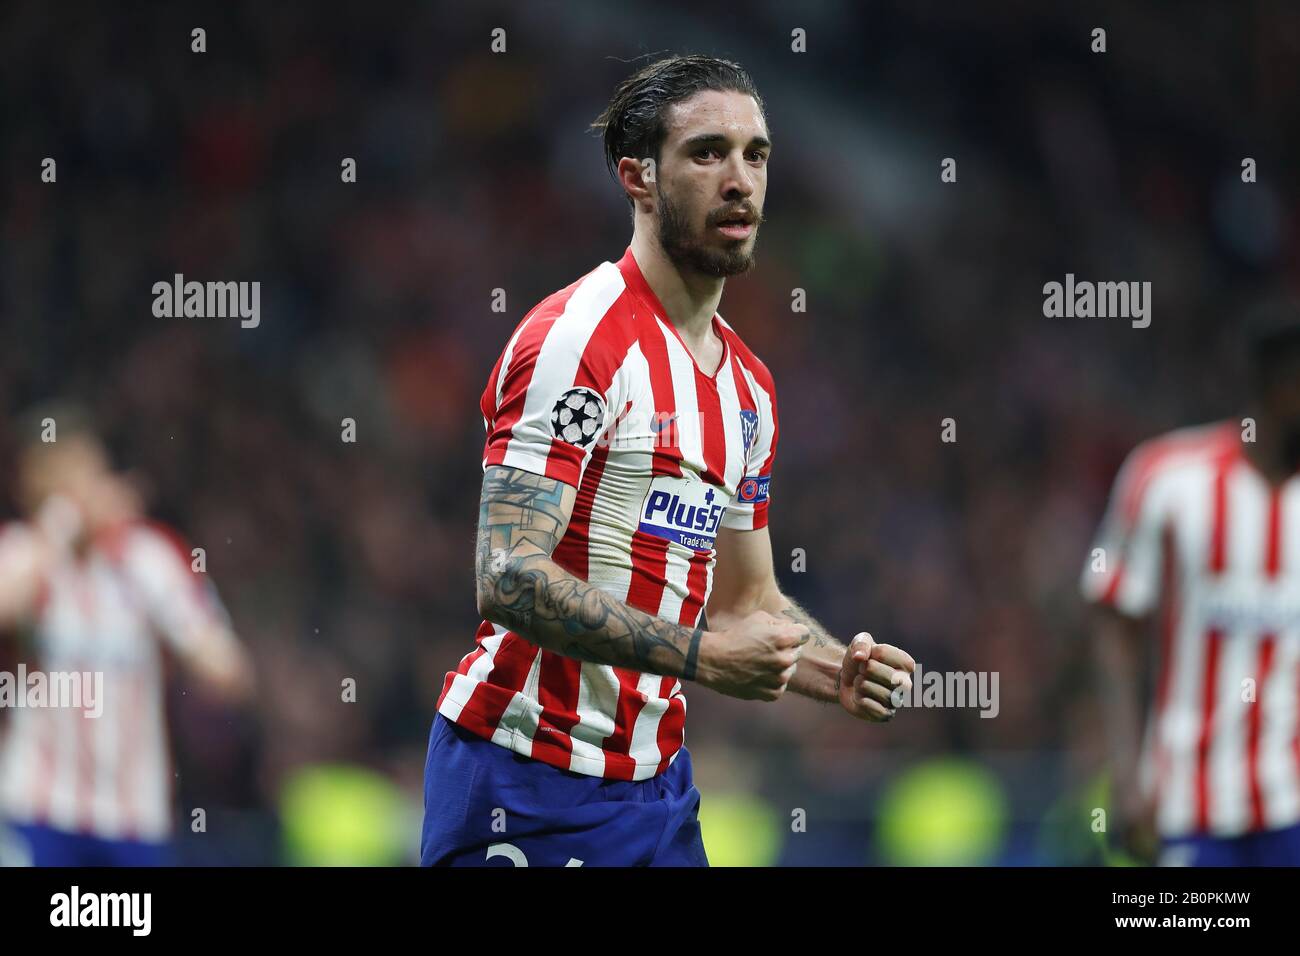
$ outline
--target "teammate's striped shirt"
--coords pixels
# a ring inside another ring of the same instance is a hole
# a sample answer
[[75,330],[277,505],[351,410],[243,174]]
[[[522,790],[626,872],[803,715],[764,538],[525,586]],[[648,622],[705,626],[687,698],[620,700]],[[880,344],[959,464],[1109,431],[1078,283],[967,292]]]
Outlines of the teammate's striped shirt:
[[1081,581],[1085,596],[1138,618],[1158,612],[1160,637],[1157,683],[1143,745],[1142,785],[1157,796],[1157,827],[1166,838],[1196,833],[1226,836],[1284,827],[1300,821],[1300,473],[1278,486],[1270,484],[1244,455],[1241,428],[1230,422],[1177,431],[1139,446],[1122,467],[1096,544]]
[[[37,609],[20,633],[19,659],[29,674],[102,673],[102,699],[80,701],[89,707],[10,708],[0,743],[0,815],[15,823],[35,824],[106,839],[164,840],[172,829],[171,787],[172,775],[164,713],[162,644],[193,654],[215,625],[227,626],[227,617],[205,575],[191,571],[191,557],[171,531],[160,525],[142,522],[124,526],[96,541],[82,561],[69,558],[58,563],[43,582]],[[7,548],[24,547],[23,537],[33,533],[24,523],[16,522],[0,527],[0,567]]]
[[[725,345],[718,369],[700,369],[646,282],[629,248],[618,263],[605,262],[577,282],[543,300],[519,323],[489,377],[481,404],[487,436],[482,466],[503,465],[554,478],[578,488],[572,519],[552,558],[563,567],[641,611],[690,627],[698,625],[710,591],[717,529],[753,530],[766,526],[770,475],[777,441],[776,395],[770,373],[719,315],[712,326]],[[437,705],[443,716],[520,754],[575,772],[618,779],[643,780],[667,768],[683,745],[686,702],[679,680],[560,656],[501,626],[484,621],[477,632],[477,645],[445,679]]]

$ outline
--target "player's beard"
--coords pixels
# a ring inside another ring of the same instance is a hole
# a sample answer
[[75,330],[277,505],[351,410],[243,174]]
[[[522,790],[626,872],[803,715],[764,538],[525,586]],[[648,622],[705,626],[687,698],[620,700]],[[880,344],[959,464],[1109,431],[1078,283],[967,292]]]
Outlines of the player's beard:
[[[660,185],[657,212],[657,227],[660,244],[668,258],[679,270],[688,269],[704,275],[721,278],[742,274],[754,265],[753,242],[749,246],[750,251],[745,251],[745,243],[739,242],[727,247],[718,248],[707,245],[703,237],[694,235],[683,211]],[[754,225],[756,234],[761,219],[760,215]]]

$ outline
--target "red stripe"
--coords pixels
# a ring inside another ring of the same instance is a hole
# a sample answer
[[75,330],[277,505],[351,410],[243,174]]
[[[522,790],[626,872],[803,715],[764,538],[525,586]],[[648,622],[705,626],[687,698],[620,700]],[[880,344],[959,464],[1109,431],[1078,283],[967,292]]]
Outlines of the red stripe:
[[1217,628],[1209,632],[1206,637],[1206,654],[1203,681],[1202,719],[1198,739],[1195,783],[1196,815],[1198,829],[1202,832],[1208,832],[1211,808],[1208,761],[1212,729],[1216,706],[1218,662],[1223,634]]
[[[647,363],[655,412],[668,421],[678,412],[666,341],[662,329],[651,315],[639,311],[635,319],[642,351]],[[680,460],[682,456],[679,442],[680,432],[677,422],[665,426],[656,436],[652,456],[652,475],[681,476]]]
[[577,706],[580,688],[581,661],[543,649],[540,660],[537,699],[543,709],[540,715],[535,739],[568,754],[572,753],[572,729],[578,722]]
[[1231,462],[1226,458],[1219,461],[1215,473],[1212,494],[1212,525],[1209,558],[1209,570],[1211,574],[1219,574],[1223,572],[1225,564],[1227,509],[1227,481]]
[[1102,603],[1113,606],[1115,603],[1124,578],[1125,566],[1122,560],[1117,558],[1117,565],[1105,590],[1101,599]]
[[1176,569],[1175,541],[1172,528],[1167,526],[1162,535],[1162,579],[1166,586],[1166,595],[1162,609],[1160,633],[1160,654],[1161,664],[1157,681],[1156,701],[1157,713],[1163,714],[1169,697],[1170,678],[1173,671],[1172,661],[1178,616],[1179,582],[1175,576]]
[[492,624],[487,621],[482,621],[476,635],[476,648],[462,658],[456,669],[445,674],[442,688],[437,699],[436,709],[440,709],[457,675],[467,675],[474,662],[488,652],[482,645],[483,639],[494,634],[495,630]]
[[1267,539],[1265,561],[1265,572],[1268,578],[1273,579],[1279,575],[1281,560],[1281,511],[1282,489],[1278,486],[1273,486],[1270,492]]
[[499,723],[515,693],[523,690],[534,658],[538,650],[537,646],[511,631],[507,631],[493,657],[493,664],[488,680],[477,684],[465,704],[458,722],[482,736],[491,737],[495,732]]
[[694,628],[703,609],[708,582],[710,553],[697,551],[690,558],[686,584],[688,593],[679,612],[678,623],[687,627]]
[[[667,709],[660,719],[657,731],[656,739],[661,757],[655,772],[659,773],[667,768],[673,755],[678,751],[684,738],[684,727],[686,707],[684,696],[671,697]],[[660,693],[662,697],[668,697],[676,681],[672,678],[665,677],[661,685]]]
[[1259,648],[1259,656],[1256,669],[1256,695],[1247,715],[1248,726],[1247,755],[1248,780],[1252,814],[1252,830],[1264,829],[1264,810],[1258,768],[1258,759],[1263,693],[1272,666],[1275,647],[1275,635],[1269,634],[1263,638]]
[[646,695],[638,689],[641,672],[615,666],[613,670],[619,684],[619,692],[615,712],[615,731],[601,743],[605,754],[605,778],[628,780],[634,779],[635,761],[629,754],[632,734],[636,721],[647,701]]
[[728,339],[732,376],[735,386],[738,400],[741,407],[757,411],[757,401],[749,387],[748,380],[745,375],[743,365],[733,344],[733,336],[729,333],[725,333]]
[[[501,405],[496,407],[496,376],[489,380],[482,399],[486,417],[491,423],[485,449],[484,457],[488,464],[501,464],[514,428],[522,416],[528,392],[542,343],[556,321],[559,313],[548,310],[545,314],[535,313],[526,328],[518,334],[501,389]],[[562,300],[557,307],[562,311]]]
[[721,405],[716,382],[704,376],[696,366],[694,373],[695,386],[700,419],[702,427],[702,449],[705,469],[701,475],[703,481],[720,487],[725,485],[725,473],[727,461],[727,447]]

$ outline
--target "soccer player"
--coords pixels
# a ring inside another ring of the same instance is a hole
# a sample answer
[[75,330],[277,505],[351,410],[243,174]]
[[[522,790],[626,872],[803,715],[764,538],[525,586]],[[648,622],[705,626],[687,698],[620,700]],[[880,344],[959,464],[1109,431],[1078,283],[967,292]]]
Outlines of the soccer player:
[[1112,808],[1120,843],[1141,860],[1174,865],[1300,865],[1300,308],[1280,299],[1262,307],[1248,324],[1253,394],[1246,419],[1175,431],[1138,446],[1123,465],[1082,582],[1084,595],[1099,606],[1097,636],[1111,728]]
[[[26,673],[27,705],[6,708],[8,719],[0,745],[0,816],[14,826],[25,862],[40,866],[146,866],[166,863],[172,822],[170,761],[164,715],[162,650],[164,646],[203,684],[234,700],[245,696],[251,684],[249,664],[207,577],[191,570],[191,557],[167,528],[141,519],[139,502],[130,485],[110,469],[104,448],[79,411],[68,406],[52,411],[57,441],[30,440],[19,457],[21,496],[27,519],[0,525],[0,634],[19,637],[18,661]],[[35,674],[49,686],[80,674],[78,701],[34,697]]]
[[708,865],[697,819],[699,799],[684,738],[687,681],[742,700],[776,701],[787,691],[838,704],[853,718],[886,722],[894,713],[890,692],[908,688],[915,663],[906,653],[860,632],[846,648],[777,588],[767,522],[778,427],[773,376],[716,311],[726,278],[750,268],[765,198],[770,141],[762,103],[747,72],[734,63],[703,56],[674,56],[648,65],[620,85],[595,127],[603,132],[606,160],[633,209],[633,236],[626,252],[540,302],[516,327],[488,380],[480,403],[487,432],[477,554],[478,645],[445,677],[427,754],[422,862],[427,865]]

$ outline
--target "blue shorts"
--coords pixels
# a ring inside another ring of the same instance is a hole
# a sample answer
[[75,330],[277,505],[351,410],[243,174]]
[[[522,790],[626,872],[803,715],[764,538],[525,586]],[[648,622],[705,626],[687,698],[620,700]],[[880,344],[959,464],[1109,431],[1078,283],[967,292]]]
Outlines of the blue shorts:
[[169,861],[169,844],[124,840],[108,840],[89,835],[63,831],[42,825],[14,825],[11,829],[17,834],[19,844],[25,843],[29,857],[25,862],[37,867],[150,867],[166,865]]
[[1203,835],[1196,835],[1163,841],[1159,864],[1164,865],[1209,867],[1300,866],[1300,824],[1287,828],[1255,832],[1228,838]]
[[690,756],[683,746],[666,771],[642,781],[611,780],[567,771],[521,755],[470,732],[439,714],[432,725],[425,774],[425,813],[421,845],[422,866],[708,866],[697,815],[701,795],[693,784]]

